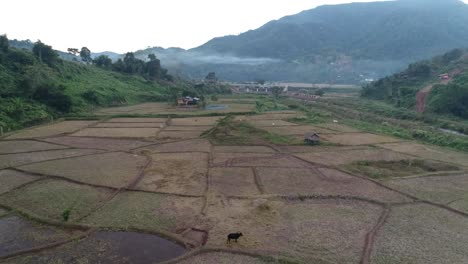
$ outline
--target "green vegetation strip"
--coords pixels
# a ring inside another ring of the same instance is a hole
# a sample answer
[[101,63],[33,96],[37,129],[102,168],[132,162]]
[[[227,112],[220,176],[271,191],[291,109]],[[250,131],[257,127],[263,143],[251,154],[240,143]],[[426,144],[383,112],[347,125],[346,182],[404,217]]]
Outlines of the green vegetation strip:
[[236,121],[234,116],[230,115],[217,121],[217,124],[211,129],[203,133],[201,136],[210,140],[215,144],[222,145],[260,145],[264,144],[285,145],[290,145],[299,144],[298,140],[291,137],[274,134],[255,127],[244,121]]

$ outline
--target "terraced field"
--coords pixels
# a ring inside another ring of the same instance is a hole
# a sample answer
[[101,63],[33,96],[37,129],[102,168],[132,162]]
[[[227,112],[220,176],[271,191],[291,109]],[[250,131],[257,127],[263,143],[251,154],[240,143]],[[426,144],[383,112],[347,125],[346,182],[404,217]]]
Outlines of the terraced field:
[[[203,117],[194,112],[190,118],[153,117],[143,118],[112,118],[114,114],[130,113],[145,114],[164,114],[175,110],[161,104],[149,104],[99,110],[102,119],[93,121],[66,121],[33,128],[6,135],[0,142],[0,263],[240,263],[244,264],[287,263],[468,263],[468,155],[381,135],[371,134],[327,120],[319,124],[310,125],[291,122],[292,118],[303,116],[302,112],[280,111],[253,115],[237,113],[253,110],[253,102],[235,107],[237,124],[250,124],[256,132],[268,135],[255,143],[255,134],[250,141],[231,141],[245,144],[224,144],[212,141],[209,132],[228,111],[220,111],[218,116]],[[312,146],[297,143],[273,144],[264,138],[287,137],[300,138],[310,132],[317,132],[322,138],[322,145]],[[238,242],[226,243],[227,233],[243,232]],[[229,140],[233,135],[227,129],[222,131]]]

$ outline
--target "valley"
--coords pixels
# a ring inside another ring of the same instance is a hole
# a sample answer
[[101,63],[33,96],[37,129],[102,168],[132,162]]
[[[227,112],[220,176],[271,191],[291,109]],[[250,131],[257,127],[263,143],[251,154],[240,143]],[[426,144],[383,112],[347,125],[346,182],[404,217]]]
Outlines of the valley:
[[[333,96],[320,102],[308,103],[284,97],[275,102],[264,96],[233,95],[220,97],[216,104],[227,105],[226,109],[219,111],[175,108],[164,103],[149,103],[131,106],[98,109],[91,120],[64,120],[7,134],[0,142],[0,230],[9,230],[6,238],[1,239],[0,263],[250,263],[425,263],[429,259],[436,263],[465,263],[466,256],[468,204],[467,189],[468,154],[381,132],[357,124],[345,99]],[[320,138],[320,145],[308,145],[303,143],[304,133],[316,132]],[[255,111],[259,102],[288,106],[282,110]],[[226,234],[240,231],[245,235],[236,242],[226,243]],[[396,120],[387,120],[385,116],[373,113],[390,122],[403,122]]]

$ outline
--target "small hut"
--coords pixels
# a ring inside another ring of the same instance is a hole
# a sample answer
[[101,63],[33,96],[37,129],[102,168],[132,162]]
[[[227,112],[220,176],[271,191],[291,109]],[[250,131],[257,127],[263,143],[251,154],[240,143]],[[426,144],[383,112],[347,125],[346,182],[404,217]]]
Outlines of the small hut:
[[306,144],[315,145],[319,144],[320,142],[320,136],[318,134],[314,133],[309,133],[305,135],[304,141]]

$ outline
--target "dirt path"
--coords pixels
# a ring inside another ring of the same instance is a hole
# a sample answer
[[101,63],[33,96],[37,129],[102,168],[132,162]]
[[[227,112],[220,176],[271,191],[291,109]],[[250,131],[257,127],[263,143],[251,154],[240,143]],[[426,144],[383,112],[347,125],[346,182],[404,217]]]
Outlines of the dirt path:
[[457,70],[454,70],[448,74],[449,78],[447,79],[441,80],[440,82],[431,84],[423,88],[418,92],[416,96],[417,106],[417,112],[422,113],[426,110],[426,107],[427,97],[430,92],[435,85],[439,84],[446,85],[450,83],[453,79],[453,77],[461,73],[463,71],[459,69],[455,69]]

